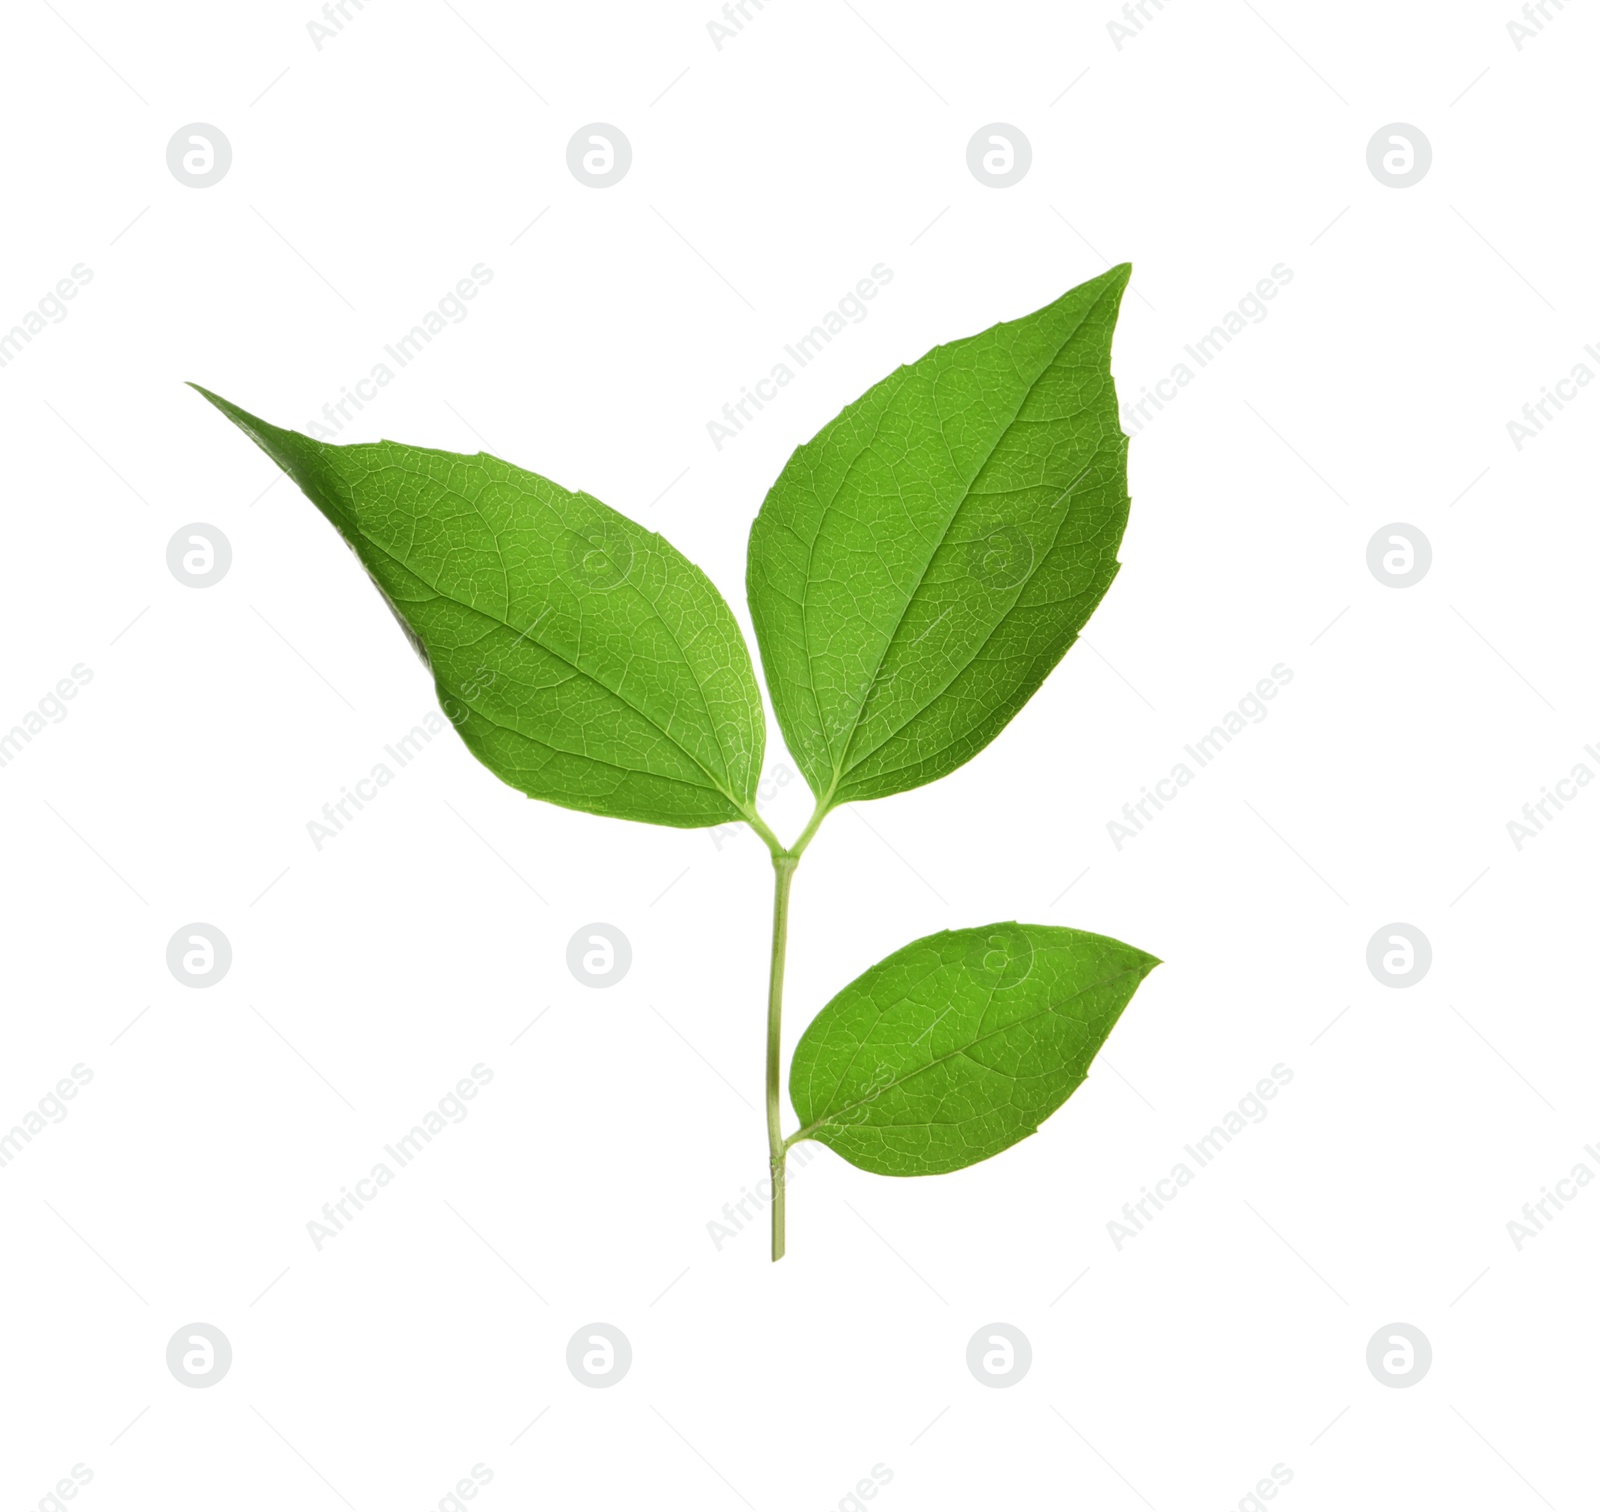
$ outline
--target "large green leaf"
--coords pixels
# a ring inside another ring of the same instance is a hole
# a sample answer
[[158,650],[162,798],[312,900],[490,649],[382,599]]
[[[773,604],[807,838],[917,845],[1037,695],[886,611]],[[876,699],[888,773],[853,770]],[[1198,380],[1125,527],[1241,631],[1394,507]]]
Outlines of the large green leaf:
[[664,540],[596,500],[482,453],[469,456],[396,444],[331,445],[268,424],[199,389],[289,474],[350,545],[431,664],[443,708],[472,752],[503,781],[535,798],[594,813],[681,827],[714,825],[752,813],[765,742],[764,715],[748,649],[725,600],[701,571]]
[[1064,928],[1011,922],[933,935],[911,943],[871,968],[834,997],[802,1034],[790,1068],[790,1097],[803,1126],[797,1138],[815,1138],[864,1170],[895,1177],[946,1173],[988,1158],[1033,1133],[1075,1090],[1140,982],[1159,962],[1151,955],[1107,937]]
[[1004,727],[1069,648],[1118,570],[1116,553],[1127,518],[1126,451],[1109,364],[1113,327],[1130,268],[1122,264],[1029,316],[934,349],[873,387],[793,455],[763,504],[750,536],[747,589],[767,682],[785,741],[816,795],[830,805],[904,791],[943,776],[970,759]]

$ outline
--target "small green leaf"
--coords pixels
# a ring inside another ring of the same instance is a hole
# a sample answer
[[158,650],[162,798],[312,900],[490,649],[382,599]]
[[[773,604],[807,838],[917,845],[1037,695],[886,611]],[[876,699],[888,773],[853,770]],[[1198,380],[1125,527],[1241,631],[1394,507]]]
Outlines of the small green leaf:
[[1003,729],[1065,653],[1113,580],[1127,512],[1126,447],[1109,367],[1112,334],[1130,266],[1120,265],[1031,315],[938,348],[879,382],[794,454],[770,491],[751,530],[746,587],[764,668],[784,739],[816,795],[828,805],[902,792],[944,776],[971,758]]
[[861,1169],[884,1175],[911,1176],[950,1172],[988,1158],[1033,1133],[1076,1089],[1140,982],[1159,962],[1151,955],[1107,937],[1064,928],[1012,922],[937,934],[915,941],[872,967],[832,999],[801,1036],[790,1068],[790,1097],[803,1126],[794,1139],[815,1138]]
[[200,389],[290,475],[351,546],[432,668],[442,706],[473,753],[503,781],[535,798],[598,814],[681,827],[716,825],[753,814],[765,740],[764,715],[748,649],[726,602],[703,573],[669,543],[598,501],[482,453],[468,456],[392,443],[338,446],[279,429]]

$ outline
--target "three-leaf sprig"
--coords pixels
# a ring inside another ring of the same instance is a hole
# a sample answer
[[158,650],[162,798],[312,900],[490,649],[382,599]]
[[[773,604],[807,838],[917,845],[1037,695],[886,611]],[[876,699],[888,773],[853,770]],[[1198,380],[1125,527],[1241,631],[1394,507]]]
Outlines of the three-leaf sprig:
[[949,1172],[990,1157],[1030,1134],[1074,1092],[1155,957],[1110,938],[1059,927],[1010,922],[940,933],[907,944],[849,984],[821,1010],[798,1041],[788,1082],[799,1129],[782,1134],[779,1049],[790,887],[798,861],[832,808],[915,789],[964,765],[1001,731],[1065,654],[1114,578],[1130,500],[1109,351],[1129,267],[1122,264],[1030,315],[932,350],[878,383],[790,457],[750,530],[746,592],[768,687],[784,740],[815,796],[815,812],[794,845],[785,847],[756,810],[767,726],[749,650],[728,605],[704,573],[665,540],[593,498],[482,453],[468,456],[392,443],[335,446],[271,425],[200,389],[291,476],[354,550],[434,674],[442,705],[472,753],[502,780],[532,797],[597,814],[686,828],[746,821],[769,846],[776,874],[765,1081],[774,1261],[785,1253],[785,1153],[798,1140],[818,1140],[864,1170],[901,1177]]

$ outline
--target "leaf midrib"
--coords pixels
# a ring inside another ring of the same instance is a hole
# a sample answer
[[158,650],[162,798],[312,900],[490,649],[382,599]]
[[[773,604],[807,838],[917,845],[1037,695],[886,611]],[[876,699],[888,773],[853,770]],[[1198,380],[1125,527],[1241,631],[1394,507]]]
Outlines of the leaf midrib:
[[[656,729],[696,767],[705,775],[711,788],[722,794],[737,811],[743,813],[745,802],[738,798],[707,768],[702,760],[673,734],[659,723],[654,714],[629,700],[616,690],[608,687],[592,673],[575,663],[562,652],[531,635],[529,630],[520,630],[508,621],[442,590],[436,583],[431,583],[413,567],[368,535],[357,518],[356,529],[364,541],[377,551],[394,562],[433,591],[436,597],[454,605],[470,614],[478,616],[508,631],[530,639],[550,656],[568,667],[578,676],[648,722]],[[563,754],[591,759],[586,752],[567,752]],[[522,733],[502,724],[501,727],[521,737]],[[698,685],[698,680],[685,662],[692,680]],[[654,776],[663,774],[641,773]],[[668,781],[679,780],[666,777]],[[551,745],[549,749],[560,749]]]
[[[1063,512],[1047,548],[1019,584],[1011,602],[959,666],[954,668],[941,686],[935,690],[904,720],[875,744],[851,760],[848,768],[840,777],[841,782],[902,733],[933,706],[979,657],[1011,619],[1026,588],[1045,567],[1056,550],[1060,536],[1070,516],[1070,509]],[[1101,455],[1101,448],[1097,448],[1090,464],[1091,468]],[[1071,597],[1083,597],[1092,590],[1086,589]],[[852,735],[860,730],[860,715]],[[863,701],[862,712],[871,698]],[[1073,641],[1078,636],[1074,630]]]
[[[1130,967],[1080,989],[1057,1003],[1048,1004],[1037,1012],[1024,1015],[967,1042],[888,1083],[870,1098],[859,1098],[831,1111],[796,1133],[791,1143],[810,1137],[816,1130],[835,1121],[839,1115],[852,1109],[879,1101],[889,1092],[904,1086],[917,1077],[989,1040],[1020,1026],[1054,1014],[1093,990],[1111,985],[1138,973],[1138,968]],[[903,994],[881,1009],[873,1026],[874,1030],[888,1011],[906,1000]],[[992,988],[984,1012],[993,1003],[994,992]],[[863,1035],[858,1051],[867,1044],[867,1036]],[[1021,1078],[1008,1077],[1012,1082]]]
[[[845,765],[861,716],[888,651],[899,632],[906,615],[953,524],[970,495],[973,484],[1014,425],[1018,414],[1041,380],[1111,291],[1109,286],[1084,311],[1031,380],[987,451],[965,480],[960,495],[943,524],[914,585],[904,599],[893,627],[885,637],[871,675],[866,681],[847,731],[842,732],[840,756],[834,757],[834,746],[818,707],[819,723],[833,771],[830,793],[837,790],[846,773]],[[874,423],[872,436],[858,448],[821,513],[807,553],[806,583],[808,599],[816,541],[820,538],[822,527],[857,463],[877,437],[890,404],[886,403]],[[801,612],[809,682],[815,689],[810,649],[809,623],[803,598]],[[949,452],[942,425],[938,434]]]

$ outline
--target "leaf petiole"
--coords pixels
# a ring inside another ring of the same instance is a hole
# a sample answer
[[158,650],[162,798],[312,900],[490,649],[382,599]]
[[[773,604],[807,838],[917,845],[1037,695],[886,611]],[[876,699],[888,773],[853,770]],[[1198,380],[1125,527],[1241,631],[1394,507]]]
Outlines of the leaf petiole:
[[782,1003],[787,941],[789,898],[793,875],[802,854],[828,812],[828,795],[818,801],[812,817],[792,848],[785,848],[753,807],[745,811],[745,819],[768,846],[774,867],[774,903],[767,1025],[765,1090],[771,1188],[772,1233],[771,1258],[775,1262],[785,1256],[786,1156],[789,1143],[781,1131],[781,1043]]

